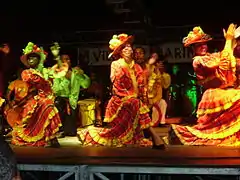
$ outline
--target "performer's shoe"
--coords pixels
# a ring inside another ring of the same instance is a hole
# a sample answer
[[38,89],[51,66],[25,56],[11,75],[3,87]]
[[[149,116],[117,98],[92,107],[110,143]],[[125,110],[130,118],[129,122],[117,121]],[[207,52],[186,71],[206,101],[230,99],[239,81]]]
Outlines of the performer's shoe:
[[58,142],[57,138],[55,138],[51,140],[50,143],[50,147],[57,148],[61,147],[60,146],[59,142]]
[[161,138],[163,143],[158,145],[154,144],[153,143],[152,149],[154,149],[165,150],[167,146],[167,145],[163,139]]
[[165,144],[155,145],[155,143],[152,147],[152,149],[154,149],[165,150],[166,148]]
[[74,137],[78,134],[76,133],[66,133],[62,132],[58,134],[57,138],[61,139],[59,138],[65,138],[66,136],[73,137]]
[[65,136],[73,137],[77,136],[77,133],[75,133],[71,132],[73,133],[68,133],[66,134],[65,132]]
[[168,136],[169,144],[172,145],[183,145],[178,137],[174,131],[172,127],[171,128],[169,132],[169,138]]
[[65,133],[64,132],[60,132],[57,136],[57,138],[64,138],[65,137]]

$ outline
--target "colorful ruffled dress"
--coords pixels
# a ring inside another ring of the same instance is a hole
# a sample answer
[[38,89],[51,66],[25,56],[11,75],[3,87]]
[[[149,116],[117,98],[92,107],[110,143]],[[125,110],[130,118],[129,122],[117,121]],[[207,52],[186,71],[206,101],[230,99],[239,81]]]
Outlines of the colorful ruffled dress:
[[90,126],[84,129],[80,129],[78,132],[79,138],[84,146],[93,145],[99,145],[119,147],[126,145],[133,144],[141,145],[146,146],[151,146],[152,142],[144,138],[143,129],[148,128],[154,124],[148,114],[149,110],[147,106],[143,102],[144,98],[146,98],[146,90],[144,87],[144,80],[143,71],[141,67],[137,64],[127,64],[124,59],[120,59],[112,62],[111,67],[111,73],[110,77],[113,84],[113,95],[109,101],[106,109],[104,122],[107,122],[107,127],[101,128]]
[[54,104],[54,99],[50,81],[45,80],[40,73],[36,70],[32,69],[27,69],[22,72],[22,80],[26,82],[31,86],[37,89],[38,93],[33,97],[28,99],[24,105],[21,112],[21,123],[14,127],[12,133],[12,144],[18,145],[35,146],[45,146],[49,145],[49,141],[55,138],[60,126],[61,126],[61,121],[59,116],[58,111]]
[[183,145],[203,145],[226,146],[240,146],[240,89],[233,89],[236,78],[234,73],[231,69],[227,69],[225,65],[228,60],[222,58],[221,53],[215,53],[213,54],[208,54],[204,56],[196,56],[193,62],[193,66],[200,84],[204,86],[207,90],[205,91],[199,104],[197,112],[198,120],[196,125],[192,126],[172,125],[173,132]]

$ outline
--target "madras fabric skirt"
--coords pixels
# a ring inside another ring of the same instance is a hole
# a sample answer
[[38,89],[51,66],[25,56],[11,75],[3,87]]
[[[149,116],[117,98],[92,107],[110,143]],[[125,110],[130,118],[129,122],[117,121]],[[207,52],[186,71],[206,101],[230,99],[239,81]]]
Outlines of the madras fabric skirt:
[[149,110],[139,99],[132,97],[120,98],[114,95],[110,100],[107,107],[104,121],[108,124],[107,127],[102,128],[90,126],[83,129],[79,129],[78,134],[80,140],[84,146],[99,145],[119,147],[126,145],[131,145],[133,144],[141,146],[152,146],[152,141],[144,138],[143,129],[149,128],[149,127],[154,125],[157,122],[152,122],[152,121],[148,114]]
[[61,120],[57,109],[54,104],[54,101],[51,99],[39,97],[35,97],[35,98],[28,100],[22,111],[21,118],[22,116],[22,122],[21,124],[14,127],[13,126],[12,139],[12,144],[16,145],[35,146],[45,146],[49,145],[50,140],[55,138],[60,126],[61,126]]
[[201,102],[199,104],[197,113],[198,119],[197,124],[193,126],[172,125],[172,130],[181,143],[185,145],[203,145],[226,146],[240,146],[240,90],[236,89],[218,89],[209,89],[204,92]]

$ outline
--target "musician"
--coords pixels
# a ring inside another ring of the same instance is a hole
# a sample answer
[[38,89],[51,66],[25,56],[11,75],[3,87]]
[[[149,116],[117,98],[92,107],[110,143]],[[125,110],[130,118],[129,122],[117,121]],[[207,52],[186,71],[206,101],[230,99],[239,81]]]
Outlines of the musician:
[[143,69],[145,69],[146,63],[145,56],[145,52],[144,48],[138,47],[136,49],[135,47],[134,54],[134,59],[136,63],[140,65]]
[[155,125],[161,124],[165,124],[166,123],[165,118],[167,108],[167,104],[165,100],[163,98],[163,89],[167,89],[170,86],[171,82],[171,78],[169,74],[165,72],[164,64],[160,61],[157,53],[153,53],[146,64],[147,74],[148,79],[147,80],[148,97],[149,107],[152,108],[152,120],[157,123]]
[[171,80],[171,79],[170,75],[165,72],[165,69],[163,64],[160,60],[157,53],[153,53],[151,57],[147,60],[145,60],[145,50],[139,47],[134,50],[134,54],[135,62],[140,65],[145,73],[144,72],[145,78],[145,85],[148,90],[148,98],[149,108],[151,109],[150,113],[155,126],[159,125],[159,123],[161,124],[165,124],[165,118],[167,109],[167,105],[166,101],[162,98],[163,96],[163,88],[166,89],[170,86]]
[[99,127],[103,125],[102,116],[102,111],[101,107],[103,99],[103,84],[99,81],[101,80],[97,79],[96,74],[94,72],[90,72],[91,85],[88,87],[87,91],[87,95],[90,97],[95,99],[96,100],[95,109],[95,121],[94,125]]
[[90,79],[84,72],[81,68],[77,67],[71,67],[71,60],[68,54],[61,54],[63,55],[59,56],[59,51],[55,51],[57,49],[52,47],[51,49],[54,56],[59,58],[57,60],[58,63],[51,68],[59,74],[64,68],[64,66],[68,67],[68,69],[64,76],[58,76],[60,77],[55,76],[53,80],[53,90],[55,94],[56,98],[55,103],[59,111],[63,126],[62,132],[59,137],[72,136],[76,136],[77,130],[77,121],[76,114],[77,104],[81,87],[84,88],[88,88],[90,84]]

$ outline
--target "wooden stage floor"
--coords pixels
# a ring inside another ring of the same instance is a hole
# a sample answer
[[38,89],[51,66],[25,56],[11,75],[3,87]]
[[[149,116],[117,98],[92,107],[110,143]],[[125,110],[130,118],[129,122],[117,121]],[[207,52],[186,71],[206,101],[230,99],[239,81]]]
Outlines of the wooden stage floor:
[[[138,147],[124,147],[120,148],[106,147],[82,147],[77,137],[66,137],[59,140],[61,147],[57,148],[29,147],[24,147],[12,146],[13,150],[15,153],[20,170],[25,171],[53,171],[54,168],[59,169],[54,172],[66,171],[75,170],[76,166],[80,168],[79,175],[82,180],[88,172],[88,177],[101,173],[113,173],[130,175],[135,174],[170,175],[173,180],[181,177],[186,180],[186,175],[204,175],[216,175],[223,176],[227,175],[227,179],[240,175],[240,148],[236,147],[224,147],[196,146],[170,145],[164,150],[158,150],[150,148]],[[166,125],[155,129],[160,136],[167,137],[169,129],[169,125]]]
[[18,164],[36,164],[79,165],[121,165],[156,166],[193,167],[201,166],[202,167],[236,167],[240,165],[240,148],[234,147],[221,147],[199,146],[168,146],[166,150],[158,150],[149,148],[137,147],[109,148],[111,147],[81,147],[76,137],[67,137],[60,140],[61,148],[24,147],[12,146],[17,158]]
[[[123,165],[146,166],[155,166],[164,167],[168,166],[179,167],[228,167],[235,167],[240,166],[240,148],[236,147],[222,147],[200,146],[185,146],[181,145],[177,146],[169,145],[166,150],[158,150],[149,148],[137,147],[125,147],[121,148],[101,147],[81,147],[80,143],[76,137],[66,137],[59,140],[61,147],[59,148],[25,147],[12,146],[17,158],[18,163],[23,164],[47,164],[51,165],[55,164],[60,165]],[[160,137],[167,137],[169,129],[167,124],[166,126],[155,128]],[[168,123],[176,123],[181,122],[180,118],[172,118],[168,119]]]
[[[120,165],[167,166],[174,166],[178,167],[183,166],[202,166],[206,167],[219,166],[223,167],[236,166],[240,166],[240,148],[236,147],[222,147],[200,146],[182,146],[184,145],[175,146],[169,145],[166,150],[157,150],[149,148],[137,147],[125,147],[121,148],[101,147],[81,147],[80,143],[76,137],[66,137],[59,140],[61,147],[59,148],[25,147],[12,146],[17,158],[18,163],[25,164],[56,164],[60,165],[83,164],[88,165],[92,164],[99,165]],[[167,137],[169,129],[168,124],[166,126],[155,128],[160,137]],[[181,118],[167,118],[168,123],[177,123],[181,122]]]

